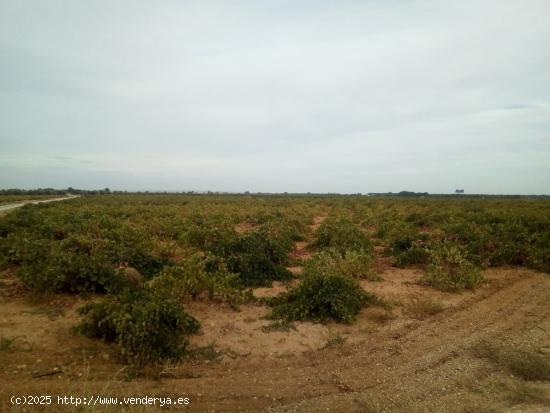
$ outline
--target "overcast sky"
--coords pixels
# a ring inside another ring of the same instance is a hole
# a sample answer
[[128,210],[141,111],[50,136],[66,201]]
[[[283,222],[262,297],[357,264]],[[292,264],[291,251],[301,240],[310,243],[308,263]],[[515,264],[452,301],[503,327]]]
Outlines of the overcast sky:
[[373,192],[409,190],[445,193],[463,187],[467,193],[550,193],[550,1],[525,0],[465,1],[365,0],[135,1],[50,1],[0,0],[0,187],[67,187],[142,190],[195,190],[299,192]]

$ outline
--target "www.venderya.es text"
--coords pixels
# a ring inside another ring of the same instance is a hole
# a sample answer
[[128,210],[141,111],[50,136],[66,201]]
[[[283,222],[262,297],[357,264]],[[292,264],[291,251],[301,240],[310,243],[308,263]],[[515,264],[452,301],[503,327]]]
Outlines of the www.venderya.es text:
[[34,395],[28,395],[26,396],[12,396],[10,399],[12,405],[31,405],[86,406],[96,406],[119,405],[133,406],[137,405],[152,406],[158,406],[162,407],[169,406],[173,407],[178,406],[184,407],[192,402],[189,397],[147,396],[131,397],[120,397],[93,395],[87,396]]

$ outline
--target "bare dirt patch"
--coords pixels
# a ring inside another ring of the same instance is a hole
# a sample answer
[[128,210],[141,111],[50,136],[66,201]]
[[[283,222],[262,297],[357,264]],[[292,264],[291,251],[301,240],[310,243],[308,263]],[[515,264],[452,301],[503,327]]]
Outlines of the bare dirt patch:
[[227,363],[238,357],[262,358],[295,355],[322,348],[328,339],[328,331],[325,326],[306,322],[298,322],[284,328],[270,328],[273,322],[265,318],[269,310],[262,306],[243,305],[238,312],[228,308],[222,308],[218,305],[214,304],[196,302],[187,306],[188,311],[200,321],[203,327],[200,334],[191,338],[191,344],[198,347],[212,345],[219,351],[228,356],[222,360]]
[[256,224],[244,222],[245,223],[240,223],[234,226],[234,230],[239,234],[241,234],[249,232],[253,230],[259,226]]
[[315,232],[319,228],[322,223],[328,216],[329,215],[320,215],[313,218],[313,222],[309,227],[311,231],[311,232]]
[[[259,298],[266,297],[272,297],[277,295],[288,290],[287,286],[283,282],[274,281],[272,287],[262,287],[254,289],[253,292],[254,296]],[[297,267],[300,268],[302,267]]]
[[286,268],[295,276],[300,276],[303,272],[303,267],[301,266],[294,266]]
[[[311,239],[307,241],[299,241],[295,242],[295,246],[293,250],[289,255],[291,259],[298,260],[305,260],[310,259],[313,253],[310,247],[312,240]],[[313,222],[308,226],[310,233],[310,238],[312,238],[314,233],[318,229],[321,224],[327,217],[326,215],[321,215],[313,218]]]
[[312,252],[308,249],[309,243],[304,241],[299,241],[295,243],[295,247],[293,251],[290,252],[290,256],[292,259],[299,260],[305,260],[311,258],[312,254]]

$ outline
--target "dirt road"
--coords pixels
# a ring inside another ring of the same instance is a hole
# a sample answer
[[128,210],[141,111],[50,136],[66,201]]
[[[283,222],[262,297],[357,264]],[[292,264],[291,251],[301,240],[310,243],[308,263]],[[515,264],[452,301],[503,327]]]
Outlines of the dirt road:
[[42,199],[32,199],[27,201],[23,201],[15,202],[8,204],[4,205],[0,205],[0,213],[12,210],[13,209],[22,207],[23,205],[32,204],[45,204],[49,202],[54,202],[65,201],[69,199],[79,198],[81,195],[68,195],[60,198]]
[[63,197],[41,200],[34,200],[20,201],[3,205],[0,205],[0,213],[12,210],[23,206],[29,204],[35,204],[55,202],[71,199],[80,197],[78,195],[68,195]]

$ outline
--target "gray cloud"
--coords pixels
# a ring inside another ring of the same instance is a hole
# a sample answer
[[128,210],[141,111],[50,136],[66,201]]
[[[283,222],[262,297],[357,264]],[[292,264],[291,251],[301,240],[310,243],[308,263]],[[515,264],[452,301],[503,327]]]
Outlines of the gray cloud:
[[439,2],[435,1],[344,1],[220,2],[52,1],[48,2],[11,0],[0,2],[0,186],[111,187],[133,189],[209,189],[220,190],[352,192],[414,190],[448,192],[462,186],[469,192],[506,193],[548,193],[550,178],[550,28],[547,23],[550,4],[543,0]]

